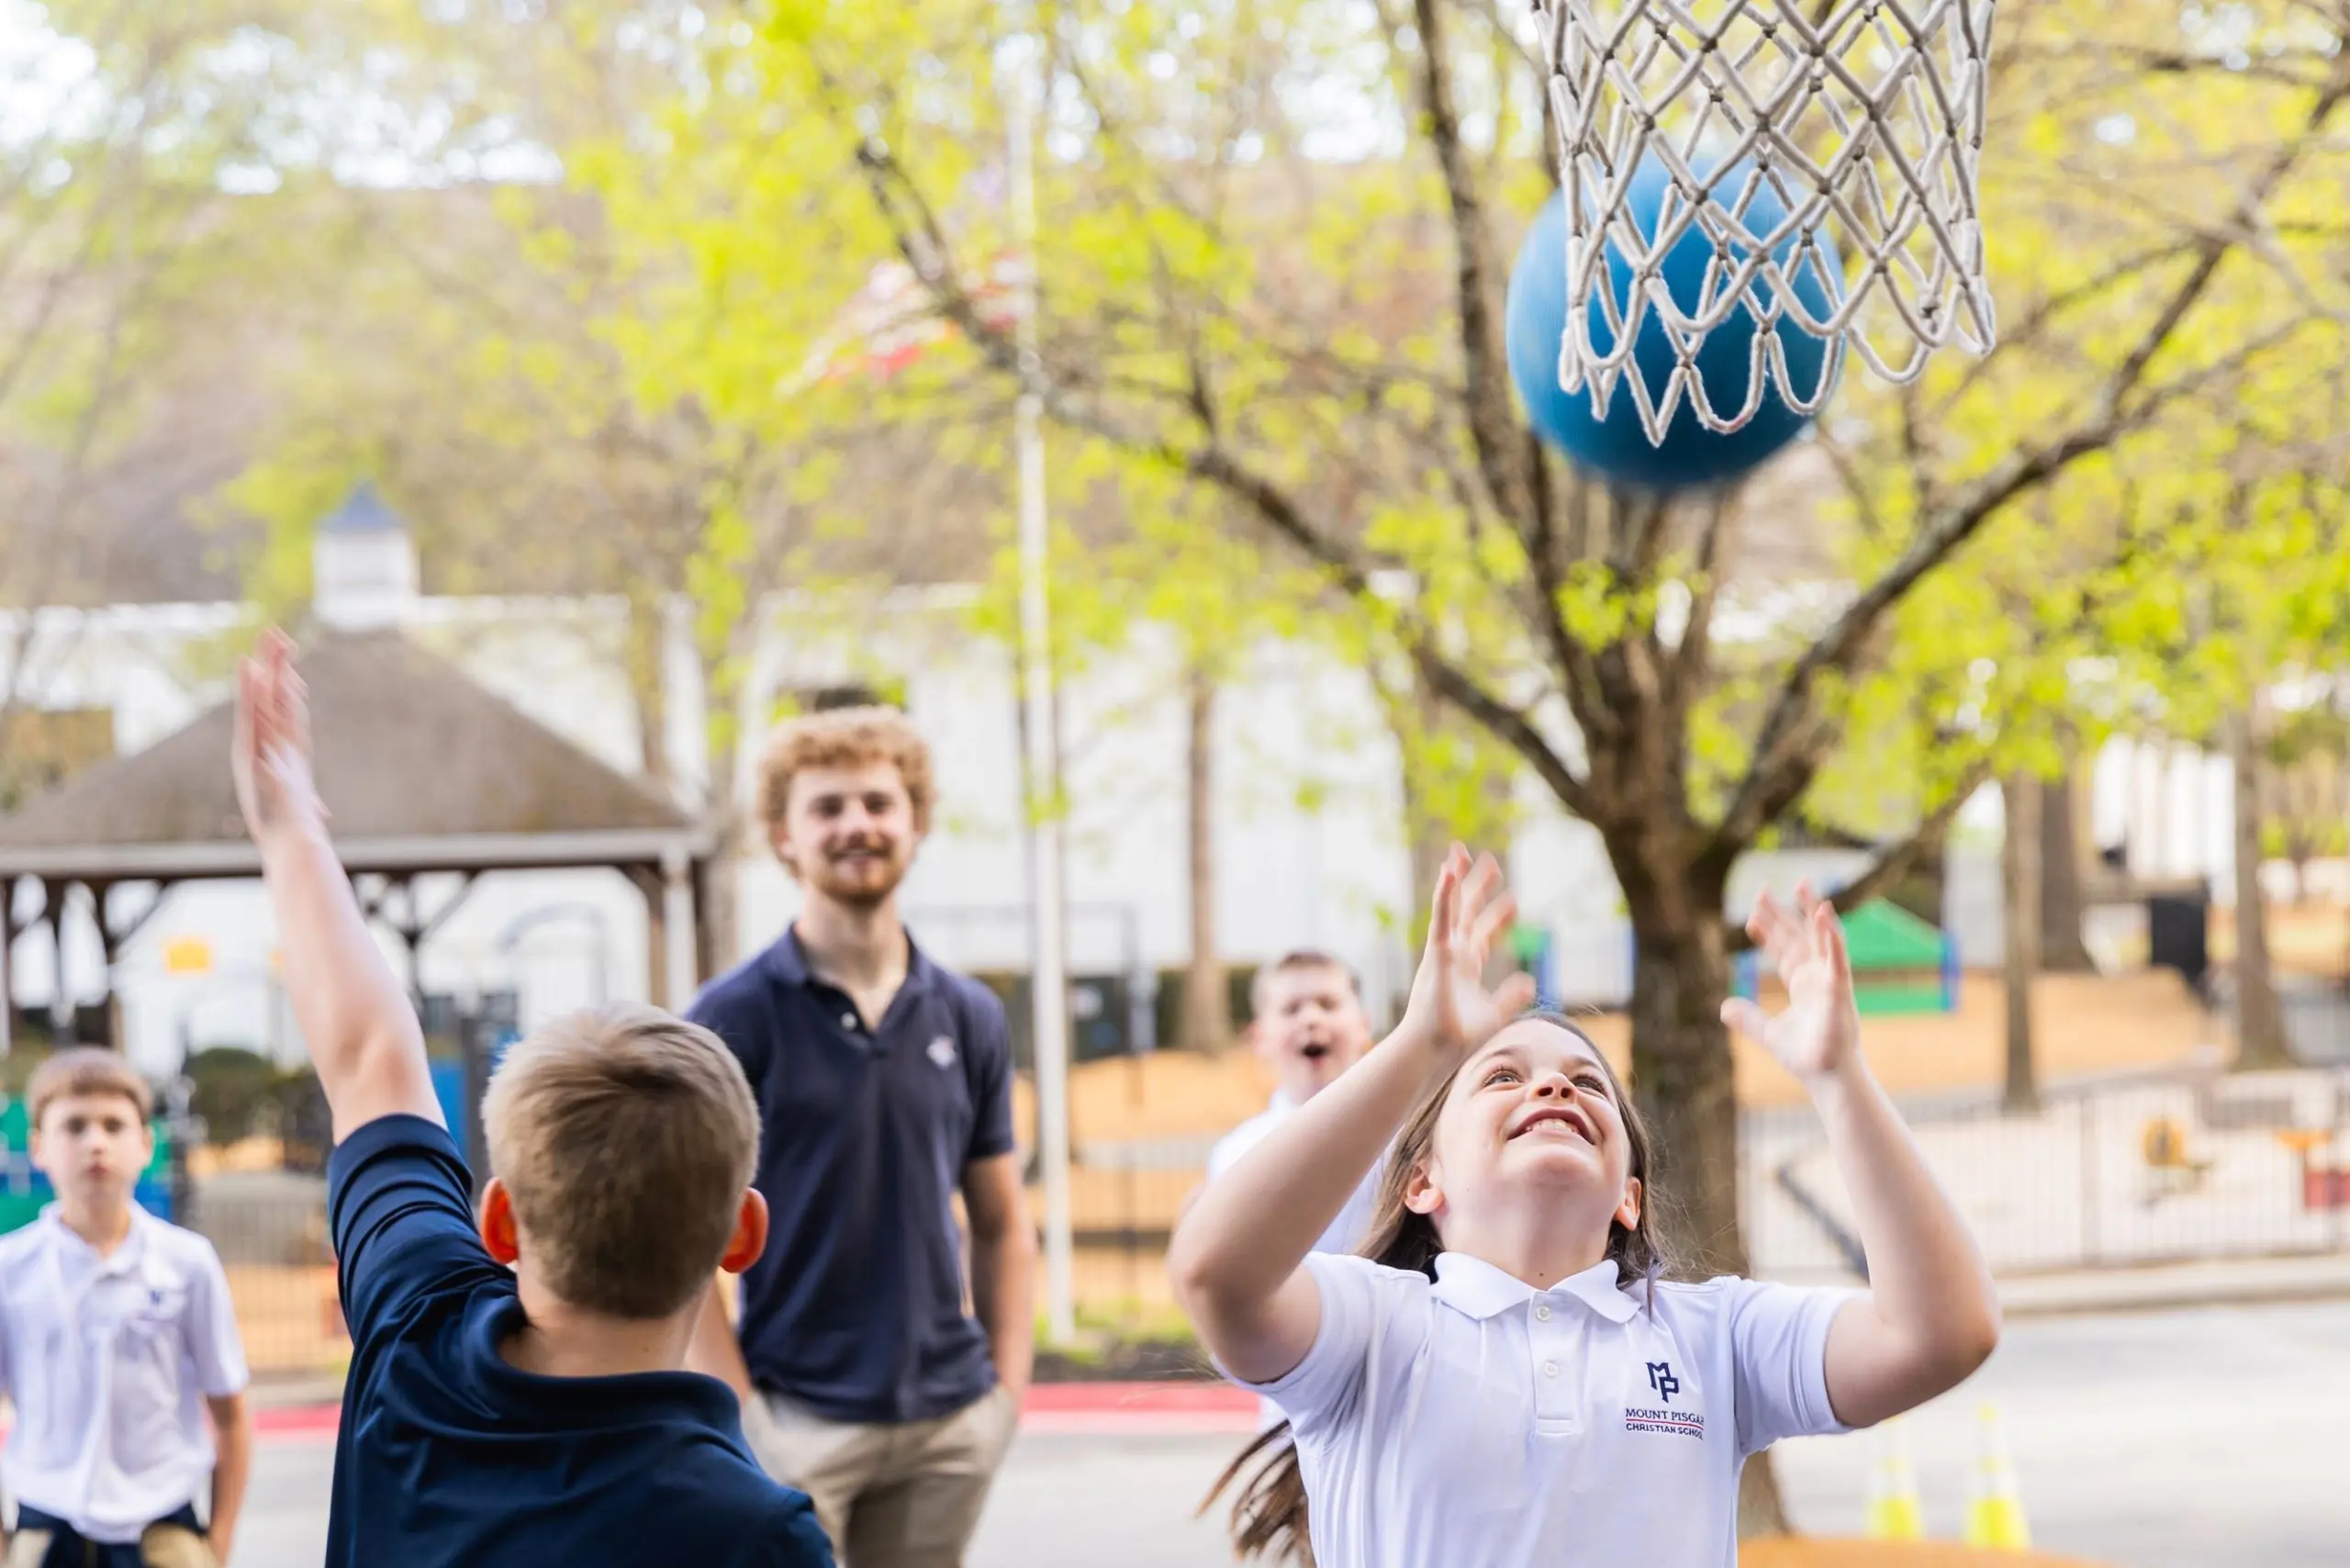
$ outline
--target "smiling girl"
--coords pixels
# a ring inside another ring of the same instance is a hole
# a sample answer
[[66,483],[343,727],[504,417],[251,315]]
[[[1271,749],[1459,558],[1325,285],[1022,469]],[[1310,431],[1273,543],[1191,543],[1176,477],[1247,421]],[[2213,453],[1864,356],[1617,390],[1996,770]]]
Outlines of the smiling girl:
[[[1782,1438],[1868,1426],[1955,1386],[1987,1358],[1998,1336],[1998,1305],[1981,1256],[1861,1055],[1849,964],[1833,911],[1800,889],[1792,912],[1764,895],[1748,926],[1785,981],[1789,1005],[1774,1017],[1746,1001],[1725,1004],[1724,1020],[1760,1042],[1808,1089],[1854,1204],[1872,1288],[1861,1292],[1803,1290],[1733,1278],[1667,1282],[1647,1184],[1652,1152],[1638,1114],[1596,1047],[1563,1016],[1525,1013],[1532,982],[1518,975],[1490,990],[1482,981],[1492,945],[1516,913],[1494,863],[1454,847],[1438,879],[1426,951],[1398,1029],[1208,1188],[1177,1229],[1169,1261],[1177,1294],[1221,1369],[1279,1405],[1290,1423],[1253,1444],[1225,1479],[1265,1457],[1235,1511],[1243,1552],[1307,1553],[1322,1568],[1552,1568],[1635,1561],[1728,1568],[1736,1562],[1736,1498],[1743,1460]],[[1393,1143],[1364,1255],[1308,1254],[1313,1242]]]

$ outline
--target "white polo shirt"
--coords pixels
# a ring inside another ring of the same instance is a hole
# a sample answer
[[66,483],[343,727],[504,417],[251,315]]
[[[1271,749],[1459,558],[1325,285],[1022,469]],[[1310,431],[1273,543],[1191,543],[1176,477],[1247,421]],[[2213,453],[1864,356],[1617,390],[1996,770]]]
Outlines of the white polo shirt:
[[1306,1488],[1314,1556],[1322,1568],[1615,1568],[1629,1563],[1735,1568],[1739,1473],[1747,1456],[1786,1436],[1842,1432],[1826,1397],[1824,1356],[1830,1322],[1850,1292],[1807,1290],[1728,1278],[1695,1285],[1670,1283],[1618,1289],[1611,1260],[1542,1292],[1463,1254],[1440,1257],[1438,1281],[1353,1257],[1315,1254],[1306,1262],[1321,1291],[1322,1327],[1304,1362],[1261,1390],[1291,1417]]
[[[1315,1252],[1353,1253],[1370,1229],[1384,1160],[1374,1166],[1350,1195],[1343,1208],[1313,1246]],[[1298,1103],[1277,1090],[1266,1111],[1241,1125],[1217,1142],[1208,1158],[1207,1179],[1212,1182],[1227,1170],[1295,1110]],[[1260,1403],[1259,1430],[1279,1426],[1285,1417],[1276,1402],[1267,1399]]]
[[[1276,1091],[1266,1111],[1244,1123],[1218,1141],[1209,1155],[1206,1179],[1212,1182],[1225,1172],[1297,1108],[1295,1101]],[[1315,1251],[1352,1252],[1370,1228],[1382,1166],[1374,1166],[1348,1198],[1345,1206],[1315,1244]]]
[[148,1525],[198,1499],[207,1485],[215,1453],[201,1399],[240,1392],[248,1373],[224,1271],[209,1241],[133,1208],[129,1236],[106,1258],[63,1225],[53,1204],[31,1225],[0,1238],[0,1390],[13,1398],[17,1421],[0,1454],[0,1480],[17,1501],[65,1520],[84,1538],[101,1543],[135,1542]]

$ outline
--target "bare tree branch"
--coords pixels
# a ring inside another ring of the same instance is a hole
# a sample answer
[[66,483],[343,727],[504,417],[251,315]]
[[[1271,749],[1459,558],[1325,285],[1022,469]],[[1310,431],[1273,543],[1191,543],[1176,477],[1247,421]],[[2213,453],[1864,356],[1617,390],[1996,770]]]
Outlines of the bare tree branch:
[[1626,581],[1637,583],[1649,581],[1661,560],[1673,508],[1665,497],[1619,490],[1610,498],[1617,517],[1629,519],[1629,525],[1618,530],[1610,563]]
[[1883,537],[1885,521],[1875,504],[1874,492],[1851,452],[1824,431],[1818,444],[1836,475],[1848,498],[1854,507],[1863,532],[1872,538]]
[[[1837,890],[1830,901],[1840,913],[1847,913],[1875,898],[1906,877],[1917,863],[1942,845],[1955,820],[1980,786],[1989,778],[1993,767],[1987,756],[1972,763],[1942,801],[1899,841],[1883,848],[1859,876]],[[1732,951],[1743,951],[1753,945],[1740,924],[1733,922],[1729,935]]]
[[1438,0],[1415,0],[1423,114],[1446,185],[1455,251],[1460,338],[1466,376],[1465,414],[1483,477],[1495,506],[1523,530],[1533,513],[1531,488],[1522,465],[1522,435],[1512,404],[1499,306],[1500,272],[1494,255],[1493,239],[1453,100],[1446,28]]
[[2150,75],[2185,76],[2208,73],[2233,80],[2263,80],[2302,91],[2322,90],[2330,79],[2335,61],[2332,52],[2303,49],[2223,55],[2140,46],[2106,39],[2020,49],[2004,57],[2001,64],[2013,67],[2028,62],[2051,63],[2082,61],[2115,67],[2109,74],[2116,79]]
[[[1589,815],[1592,802],[1584,786],[1536,726],[1530,715],[1493,694],[1439,652],[1432,630],[1414,617],[1398,629],[1423,680],[1516,749],[1558,799],[1576,814]],[[1366,564],[1327,532],[1315,527],[1283,492],[1215,447],[1185,452],[1161,449],[1160,457],[1247,501],[1258,517],[1323,567],[1334,585],[1360,601],[1377,602]]]
[[[1382,602],[1371,586],[1372,561],[1311,520],[1304,507],[1274,482],[1251,469],[1212,439],[1190,448],[1124,428],[1103,413],[1074,398],[1046,365],[1029,375],[1011,338],[983,314],[957,270],[934,213],[890,149],[869,138],[859,148],[858,162],[902,256],[936,299],[940,310],[997,369],[1035,392],[1054,419],[1216,487],[1246,504],[1251,513],[1321,568],[1331,586],[1366,605]],[[1517,751],[1554,796],[1577,814],[1588,814],[1591,799],[1583,784],[1527,712],[1494,694],[1439,650],[1433,629],[1415,617],[1405,617],[1397,629],[1406,651],[1428,685]]]
[[1664,695],[1669,721],[1676,733],[1683,733],[1701,679],[1710,666],[1710,629],[1720,589],[1717,571],[1721,538],[1737,498],[1726,487],[1708,496],[1694,558],[1690,601],[1679,643],[1667,667]]
[[[2098,392],[2088,418],[2061,439],[2006,458],[1926,518],[1911,545],[1888,570],[1859,596],[1790,669],[1759,732],[1752,760],[1715,834],[1716,846],[1737,852],[1805,790],[1818,764],[1806,745],[1793,744],[1807,725],[1820,677],[1851,670],[1877,625],[1930,572],[1973,535],[2016,495],[2057,475],[2083,457],[2105,450],[2173,400],[2301,327],[2301,319],[2264,336],[2221,361],[2132,400],[2148,365],[2171,342],[2181,322],[2206,294],[2224,258],[2238,247],[2228,235],[2207,235],[2197,241],[2194,265]],[[2246,204],[2263,204],[2312,144],[2343,99],[2350,95],[2350,64],[2345,64],[2311,109],[2300,133],[2277,151],[2245,192]]]
[[[1528,42],[1512,24],[1498,0],[1467,0],[1467,8],[1474,10],[1539,78],[1547,82],[1549,66],[1540,50]],[[1543,95],[1547,110],[1548,95],[1546,90]]]
[[[1539,447],[1539,437],[1527,433],[1528,471],[1534,487],[1532,529],[1527,545],[1538,603],[1532,607],[1531,623],[1540,627],[1557,678],[1576,722],[1588,742],[1610,743],[1620,737],[1620,720],[1601,700],[1592,655],[1571,636],[1561,608],[1568,566],[1577,557],[1571,533],[1561,536],[1562,512],[1585,504],[1588,482],[1560,471]],[[1571,491],[1571,498],[1562,504],[1560,490]]]

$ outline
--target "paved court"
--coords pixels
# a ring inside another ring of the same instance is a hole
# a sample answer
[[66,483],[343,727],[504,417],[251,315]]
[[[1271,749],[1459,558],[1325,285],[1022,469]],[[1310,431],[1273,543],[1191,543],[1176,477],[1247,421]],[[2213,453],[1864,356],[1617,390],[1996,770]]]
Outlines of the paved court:
[[[2004,1410],[2038,1544],[2132,1568],[2202,1568],[2249,1562],[2266,1568],[2338,1568],[2350,1559],[2350,1495],[2342,1461],[2350,1451],[2350,1303],[2020,1321],[1975,1384],[1908,1418],[1930,1529],[1947,1537],[1960,1529],[1979,1401],[1992,1399]],[[1030,1435],[1019,1442],[991,1506],[971,1568],[1212,1568],[1228,1562],[1216,1524],[1192,1518],[1192,1510],[1238,1439]],[[319,1561],[330,1444],[314,1439],[265,1444],[235,1568],[304,1568]],[[1863,1518],[1870,1438],[1794,1442],[1780,1450],[1781,1472],[1800,1522],[1819,1533],[1857,1532]]]

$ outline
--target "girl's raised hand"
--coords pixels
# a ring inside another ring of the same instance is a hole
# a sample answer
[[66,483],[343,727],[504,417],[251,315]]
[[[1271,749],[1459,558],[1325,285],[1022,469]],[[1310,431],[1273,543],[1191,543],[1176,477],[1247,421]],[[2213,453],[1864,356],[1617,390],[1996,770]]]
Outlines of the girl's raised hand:
[[1448,855],[1437,881],[1426,946],[1405,1011],[1404,1027],[1427,1042],[1449,1064],[1477,1047],[1534,1002],[1536,983],[1528,974],[1514,974],[1489,989],[1484,980],[1494,940],[1514,922],[1517,907],[1492,855],[1481,857],[1472,864],[1466,849],[1456,843]]
[[1721,1016],[1727,1025],[1762,1045],[1797,1078],[1810,1081],[1834,1072],[1857,1053],[1859,1026],[1848,953],[1833,905],[1816,897],[1807,882],[1797,884],[1795,911],[1787,911],[1765,890],[1745,928],[1770,958],[1788,994],[1788,1005],[1774,1016],[1751,1001],[1735,997],[1723,1003]]

